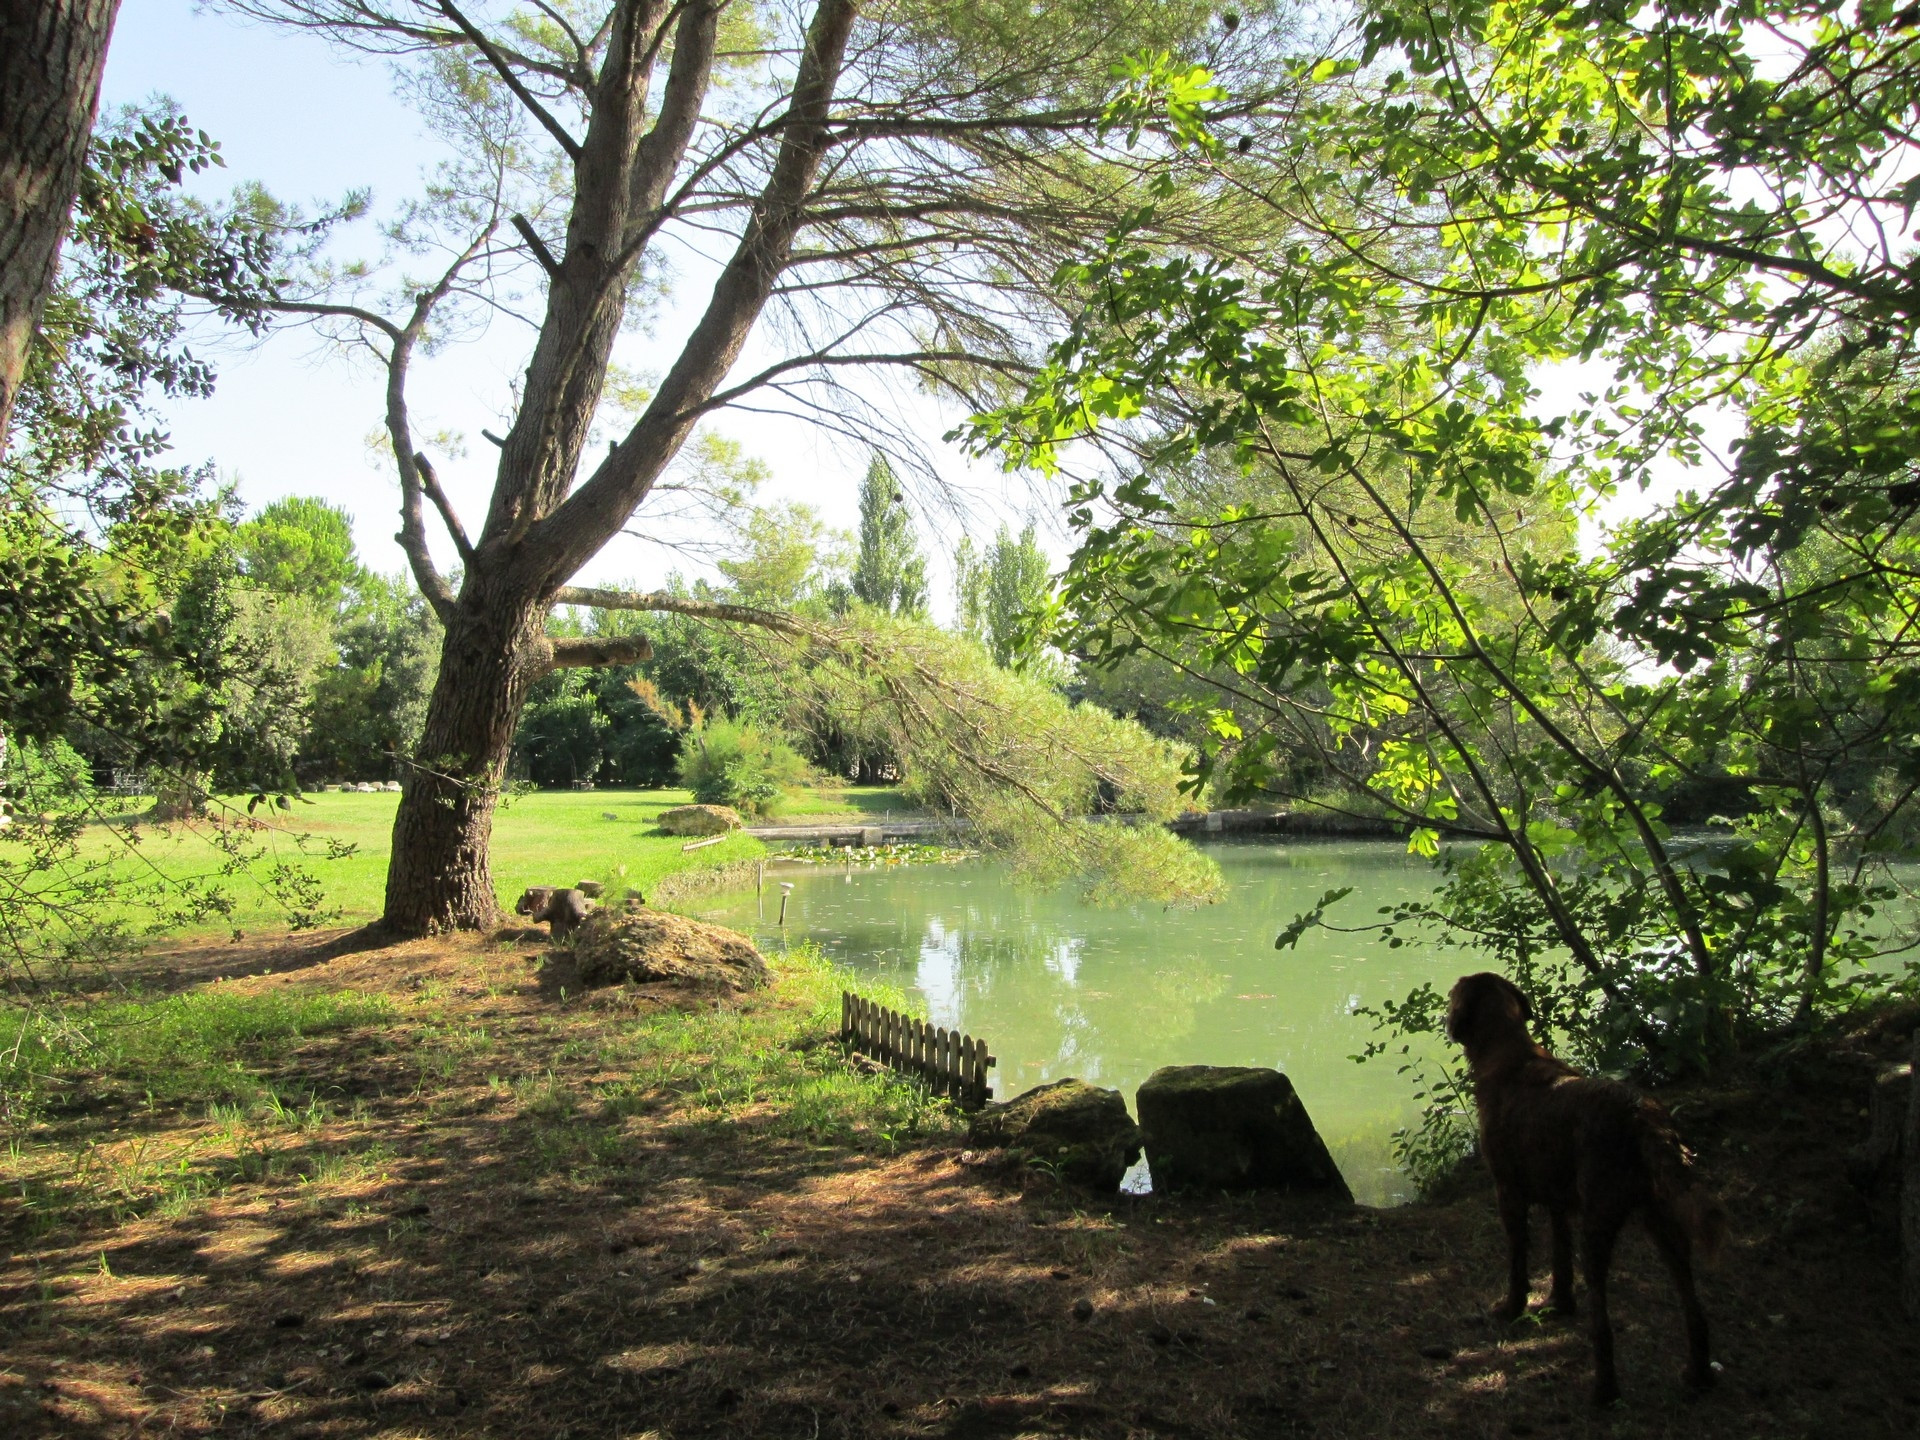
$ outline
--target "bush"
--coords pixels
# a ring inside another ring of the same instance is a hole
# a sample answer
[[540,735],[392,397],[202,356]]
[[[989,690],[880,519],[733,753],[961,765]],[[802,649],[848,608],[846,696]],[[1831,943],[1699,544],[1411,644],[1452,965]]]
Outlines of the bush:
[[682,743],[678,775],[700,803],[728,805],[745,814],[764,816],[775,814],[789,787],[801,784],[811,777],[807,764],[778,733],[720,718],[688,731]]

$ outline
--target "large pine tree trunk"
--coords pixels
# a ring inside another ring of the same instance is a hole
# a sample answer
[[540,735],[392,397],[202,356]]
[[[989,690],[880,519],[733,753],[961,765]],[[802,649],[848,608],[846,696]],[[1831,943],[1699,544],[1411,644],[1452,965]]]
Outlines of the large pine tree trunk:
[[419,935],[492,926],[500,915],[488,860],[492,821],[518,717],[528,689],[545,669],[544,608],[515,595],[475,595],[486,585],[475,576],[447,623],[440,666],[411,773],[405,782],[393,834],[382,925],[396,935]]
[[35,324],[54,279],[94,120],[103,68],[120,0],[6,0],[0,7],[0,447],[2,449]]

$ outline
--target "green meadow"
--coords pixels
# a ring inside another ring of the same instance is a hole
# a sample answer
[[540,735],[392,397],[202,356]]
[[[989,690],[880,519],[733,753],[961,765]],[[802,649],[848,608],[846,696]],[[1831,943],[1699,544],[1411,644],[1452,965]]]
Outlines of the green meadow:
[[[491,857],[495,886],[505,908],[529,885],[570,885],[585,879],[638,888],[644,893],[669,874],[756,859],[768,853],[760,841],[739,832],[689,852],[685,838],[663,835],[657,827],[658,814],[693,798],[683,789],[640,791],[547,791],[508,797],[495,818]],[[209,920],[208,932],[273,927],[286,919],[264,882],[275,861],[301,865],[318,879],[341,925],[371,921],[381,909],[397,794],[329,792],[309,795],[246,836],[258,858],[226,875],[222,885],[238,907],[229,921]],[[89,846],[98,856],[116,855],[129,878],[208,879],[231,867],[227,856],[197,827],[126,826],[118,821],[97,828]],[[890,787],[820,787],[796,791],[783,811],[782,819],[887,813],[907,808],[898,790]],[[332,859],[328,851],[343,848],[349,853]]]

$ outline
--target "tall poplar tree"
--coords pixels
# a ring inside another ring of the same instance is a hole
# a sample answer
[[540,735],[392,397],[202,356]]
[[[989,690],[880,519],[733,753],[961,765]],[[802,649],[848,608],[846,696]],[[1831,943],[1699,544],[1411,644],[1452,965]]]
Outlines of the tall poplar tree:
[[855,594],[866,603],[889,613],[916,614],[925,611],[927,598],[926,563],[918,544],[911,515],[891,466],[882,455],[874,454],[862,482],[860,497],[859,551],[851,582]]

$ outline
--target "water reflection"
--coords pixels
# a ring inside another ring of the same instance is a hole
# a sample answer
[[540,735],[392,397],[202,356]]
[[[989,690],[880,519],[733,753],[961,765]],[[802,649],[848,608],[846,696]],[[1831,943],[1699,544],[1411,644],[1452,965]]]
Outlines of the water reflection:
[[[1150,905],[1104,911],[1082,905],[1069,893],[1016,888],[992,865],[783,870],[795,883],[786,935],[816,941],[837,960],[923,996],[933,1022],[987,1037],[999,1061],[994,1083],[1002,1098],[1068,1074],[1131,1092],[1154,1068],[1173,1063],[1273,1065],[1291,1076],[1359,1198],[1378,1204],[1404,1197],[1405,1187],[1388,1160],[1387,1137],[1414,1112],[1409,1087],[1388,1062],[1352,1063],[1371,1032],[1352,1008],[1400,996],[1422,979],[1446,980],[1475,964],[1471,954],[1379,946],[1368,937],[1311,930],[1293,951],[1273,950],[1276,931],[1330,888],[1351,884],[1355,891],[1330,918],[1351,926],[1431,887],[1431,871],[1392,842],[1224,843],[1214,849],[1229,882],[1225,900],[1201,911],[1166,911]],[[714,914],[777,947],[780,933],[749,898]]]

